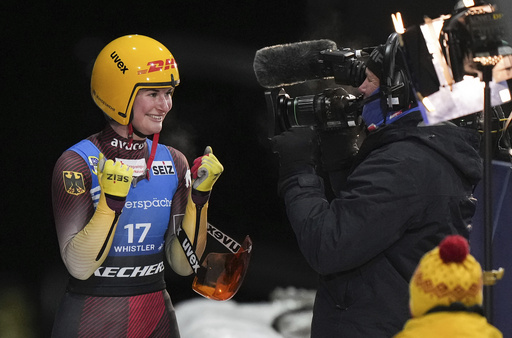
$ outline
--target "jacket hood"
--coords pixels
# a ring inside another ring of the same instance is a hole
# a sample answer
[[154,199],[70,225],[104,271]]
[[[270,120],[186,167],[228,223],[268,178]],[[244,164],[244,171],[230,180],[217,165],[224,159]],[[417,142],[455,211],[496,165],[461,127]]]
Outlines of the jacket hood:
[[416,115],[404,117],[404,121],[386,126],[375,131],[369,134],[363,143],[358,155],[360,162],[370,152],[383,145],[404,140],[412,140],[422,144],[434,150],[448,160],[452,165],[463,173],[472,184],[476,184],[482,179],[483,161],[479,154],[480,140],[481,139],[477,131],[457,126],[451,123],[428,126],[421,126],[421,116]]

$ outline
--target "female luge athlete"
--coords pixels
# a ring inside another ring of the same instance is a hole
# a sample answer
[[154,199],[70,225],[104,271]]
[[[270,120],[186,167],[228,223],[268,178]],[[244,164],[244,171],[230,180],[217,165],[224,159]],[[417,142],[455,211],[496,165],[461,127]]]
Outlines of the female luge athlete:
[[186,158],[179,150],[157,143],[163,122],[172,106],[172,93],[180,81],[176,60],[167,48],[154,39],[139,35],[122,36],[108,44],[98,55],[92,72],[91,93],[94,101],[104,113],[108,122],[103,130],[76,144],[63,153],[56,163],[53,174],[52,192],[55,221],[62,259],[70,275],[68,286],[56,316],[52,337],[180,337],[172,303],[164,279],[164,256],[177,274],[188,275],[193,272],[175,233],[182,229],[194,245],[195,252],[200,259],[206,245],[206,216],[211,188],[224,169],[208,146],[193,169],[196,179],[192,179]]

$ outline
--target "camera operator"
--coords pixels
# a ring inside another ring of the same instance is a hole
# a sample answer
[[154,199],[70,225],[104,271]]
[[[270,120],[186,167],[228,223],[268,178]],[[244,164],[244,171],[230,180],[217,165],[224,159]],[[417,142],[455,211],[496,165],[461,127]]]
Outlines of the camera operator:
[[[273,151],[279,154],[279,193],[284,199],[289,221],[295,233],[301,252],[320,278],[313,312],[312,337],[389,337],[401,330],[404,324],[410,317],[408,306],[408,283],[421,257],[436,246],[446,235],[459,234],[468,238],[471,219],[475,210],[475,201],[472,197],[473,189],[482,176],[482,162],[478,152],[480,138],[475,130],[459,127],[449,122],[439,125],[427,126],[422,123],[422,116],[413,98],[399,111],[389,111],[380,98],[365,104],[362,114],[368,133],[355,156],[353,146],[346,146],[350,139],[341,134],[339,144],[331,144],[335,138],[320,138],[312,127],[295,127],[272,138]],[[385,45],[373,50],[366,66],[366,79],[358,89],[366,98],[388,89],[383,65]],[[322,177],[316,171],[320,166],[335,174],[351,166],[347,178],[334,188],[336,197],[328,202]],[[398,59],[395,69],[400,70]]]

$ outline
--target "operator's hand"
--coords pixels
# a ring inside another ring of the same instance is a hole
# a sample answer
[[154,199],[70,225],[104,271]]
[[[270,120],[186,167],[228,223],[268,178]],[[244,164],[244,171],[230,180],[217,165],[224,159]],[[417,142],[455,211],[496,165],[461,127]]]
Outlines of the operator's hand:
[[318,145],[318,137],[315,131],[312,127],[294,127],[289,130],[275,136],[271,139],[273,152],[279,154],[280,169],[279,169],[281,178],[289,176],[299,171],[307,166],[314,168],[318,160],[318,154],[319,150]]
[[117,213],[120,213],[124,205],[124,202],[129,191],[133,177],[133,168],[126,165],[122,165],[119,161],[115,163],[111,160],[106,160],[103,154],[100,152],[97,173],[100,186],[107,199],[107,205]]
[[194,177],[193,189],[203,192],[209,192],[212,188],[214,184],[219,177],[222,173],[224,169],[222,165],[213,153],[211,146],[206,146],[203,156],[199,157],[194,160],[191,170],[193,179]]
[[319,134],[320,140],[321,162],[325,171],[332,172],[347,169],[352,165],[353,160],[359,149],[357,143],[359,128],[354,128],[331,131],[324,131]]

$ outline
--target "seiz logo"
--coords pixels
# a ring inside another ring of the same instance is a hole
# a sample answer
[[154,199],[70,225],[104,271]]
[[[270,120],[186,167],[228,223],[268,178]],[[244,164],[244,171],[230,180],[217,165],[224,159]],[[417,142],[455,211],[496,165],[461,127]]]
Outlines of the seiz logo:
[[108,174],[107,172],[107,180],[117,181],[122,182],[128,182],[129,178],[129,176],[127,176],[116,174]]
[[171,161],[154,161],[152,165],[152,169],[153,175],[174,175],[175,171]]
[[116,51],[113,51],[110,56],[113,60],[119,69],[125,74],[125,71],[128,70],[124,63],[119,56],[118,56]]
[[142,75],[148,73],[165,70],[167,70],[171,68],[176,68],[176,63],[174,58],[170,59],[166,59],[165,62],[162,60],[151,61],[146,64],[150,67],[146,69],[138,71],[138,75]]

